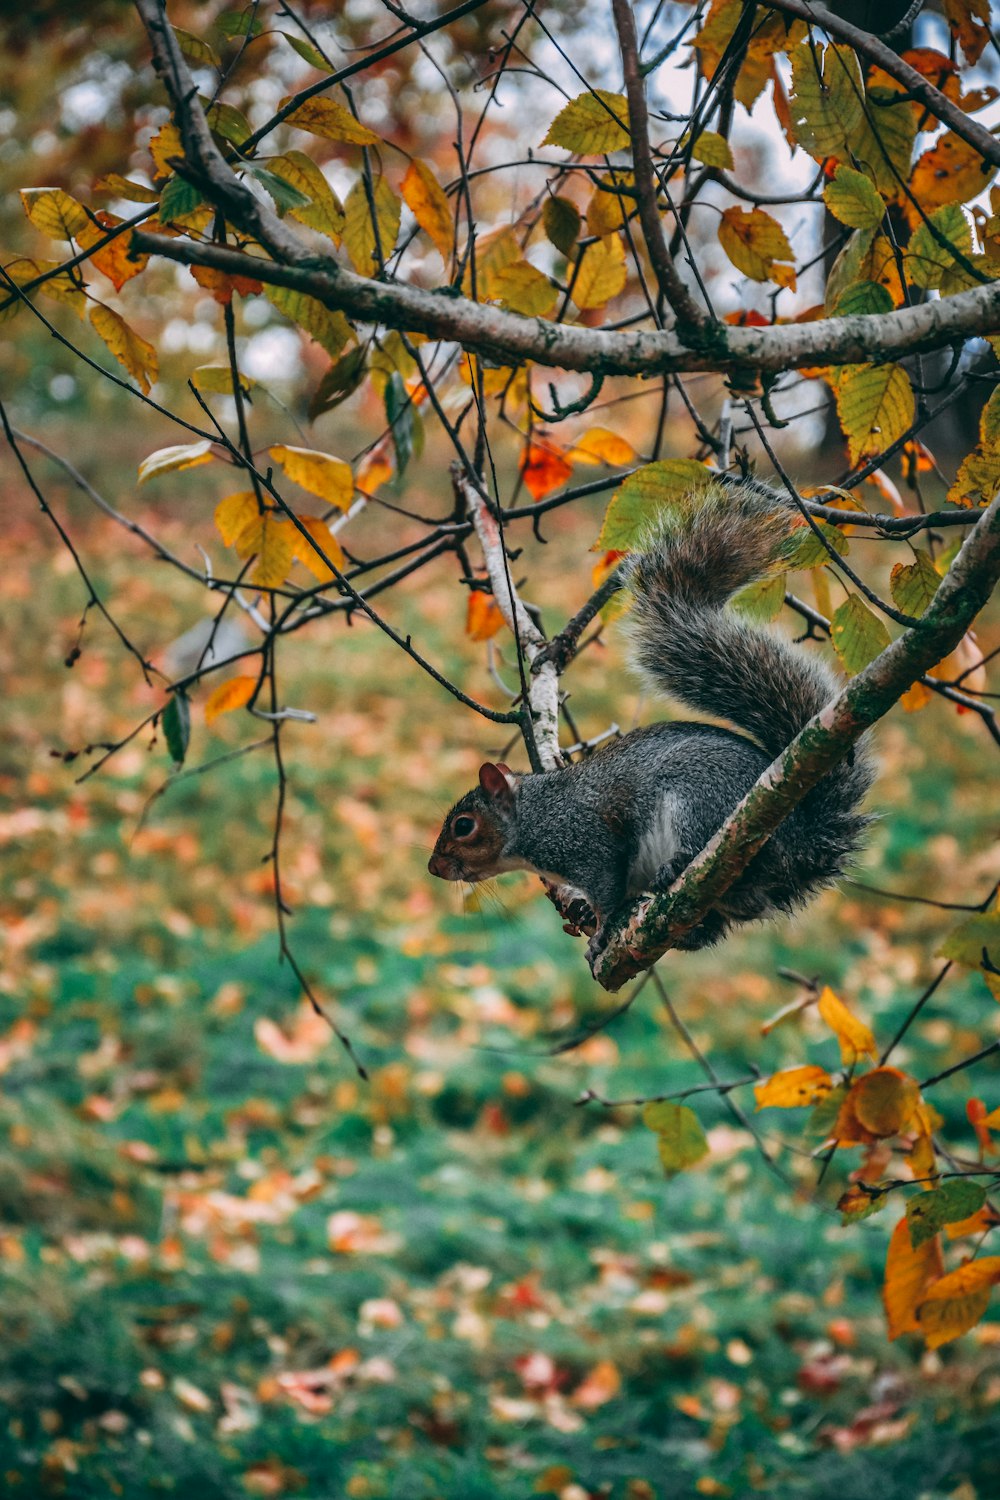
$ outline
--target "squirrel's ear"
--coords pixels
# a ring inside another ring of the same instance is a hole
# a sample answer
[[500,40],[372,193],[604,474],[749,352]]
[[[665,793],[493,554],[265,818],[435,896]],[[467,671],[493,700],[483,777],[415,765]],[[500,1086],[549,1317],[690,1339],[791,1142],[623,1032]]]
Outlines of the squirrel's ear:
[[485,763],[479,769],[479,783],[481,788],[489,797],[503,805],[513,805],[513,778],[508,768],[499,764]]

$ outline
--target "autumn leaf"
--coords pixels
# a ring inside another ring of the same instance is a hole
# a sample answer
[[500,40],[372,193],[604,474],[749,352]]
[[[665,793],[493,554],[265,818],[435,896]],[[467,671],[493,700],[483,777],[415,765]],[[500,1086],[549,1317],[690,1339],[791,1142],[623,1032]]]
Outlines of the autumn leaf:
[[845,672],[850,676],[856,675],[872,662],[890,643],[890,637],[885,625],[858,594],[852,592],[835,612],[830,623],[832,642]]
[[905,1332],[920,1331],[916,1312],[932,1283],[942,1276],[944,1268],[939,1238],[935,1236],[915,1249],[912,1245],[907,1218],[903,1217],[894,1228],[888,1248],[883,1287],[883,1301],[887,1318],[889,1339],[894,1340]]
[[[198,366],[192,371],[191,380],[196,389],[206,394],[233,396],[233,372],[230,365],[210,365]],[[243,372],[238,370],[237,377],[240,389],[246,394],[252,389],[256,382]]]
[[341,544],[326,522],[319,517],[299,516],[298,520],[308,533],[315,547],[294,528],[292,540],[295,558],[301,562],[320,583],[330,583],[335,581],[339,573],[343,573],[346,562]]
[[938,210],[918,226],[907,248],[905,262],[908,277],[915,285],[928,289],[940,288],[944,277],[956,267],[956,256],[961,255],[967,259],[972,253],[971,228],[964,209],[957,203],[951,203]]
[[874,1038],[868,1026],[857,1018],[837,995],[827,986],[822,991],[818,1005],[818,1011],[822,1019],[834,1034],[840,1046],[842,1063],[848,1067],[853,1066],[865,1054],[874,1060],[878,1056]]
[[606,511],[600,534],[591,551],[629,551],[654,518],[658,507],[669,504],[684,503],[712,483],[712,474],[702,463],[691,459],[670,459],[645,465],[626,478],[614,493]]
[[244,531],[258,520],[260,512],[255,491],[244,491],[231,494],[220,500],[215,509],[214,518],[217,529],[225,545],[235,545]]
[[794,266],[780,263],[793,260],[793,251],[781,226],[772,216],[758,208],[748,210],[732,207],[723,211],[718,232],[719,240],[733,265],[751,279],[762,282],[772,280],[784,287],[795,288],[796,281]]
[[38,188],[21,190],[20,197],[28,218],[35,228],[50,238],[70,241],[92,224],[82,204],[61,188]]
[[324,96],[318,96],[301,103],[286,119],[286,124],[326,139],[353,145],[377,145],[381,139],[376,133],[356,119],[345,106]]
[[255,554],[257,560],[250,581],[261,588],[277,588],[286,580],[296,554],[295,529],[287,518],[268,509],[249,522],[236,539],[236,550],[243,559]]
[[729,170],[735,166],[731,147],[727,139],[718,132],[709,130],[699,133],[690,149],[692,158],[705,165]]
[[558,296],[558,290],[546,274],[526,261],[518,261],[497,272],[492,280],[492,293],[512,311],[528,316],[545,316],[553,312]]
[[399,232],[401,212],[400,202],[383,174],[374,183],[371,190],[374,219],[363,179],[359,177],[352,186],[345,202],[345,217],[342,235],[344,245],[358,274],[371,277],[377,274],[394,249]]
[[214,300],[222,306],[227,306],[231,304],[234,293],[244,296],[259,295],[263,290],[263,283],[253,278],[245,276],[234,276],[214,268],[194,266],[190,268],[195,280],[206,290],[210,292]]
[[953,35],[958,42],[968,62],[972,64],[977,63],[990,40],[991,5],[989,0],[944,0],[944,12]]
[[157,450],[140,462],[138,469],[138,482],[142,484],[165,473],[187,469],[211,462],[214,456],[210,438],[188,444],[171,446]]
[[621,149],[629,144],[627,101],[624,96],[601,89],[596,89],[578,96],[565,105],[552,122],[541,145],[553,145],[581,155],[605,154]]
[[897,1069],[882,1066],[853,1081],[846,1099],[862,1127],[876,1138],[886,1138],[899,1134],[909,1126],[920,1101],[919,1088],[915,1080]]
[[841,162],[848,159],[848,142],[863,119],[864,107],[864,86],[857,57],[851,48],[832,44],[822,47],[804,41],[791,52],[792,88],[790,100],[791,127],[799,144],[819,163],[832,156]]
[[833,1086],[832,1080],[826,1069],[812,1065],[805,1065],[780,1071],[764,1082],[753,1087],[757,1110],[767,1107],[794,1108],[817,1103],[828,1095]]
[[[99,249],[93,250],[89,258],[90,264],[107,277],[118,291],[130,280],[144,270],[150,258],[147,253],[137,254],[132,250],[132,230],[121,233]],[[99,243],[109,230],[115,229],[121,222],[115,215],[100,211],[96,216],[98,223],[89,223],[78,232],[77,239],[81,248],[90,248]]]
[[916,549],[912,563],[907,565],[897,563],[893,566],[890,576],[890,588],[893,600],[900,610],[915,618],[921,617],[929,606],[941,582],[941,576],[928,552]]
[[915,402],[909,376],[900,365],[890,363],[843,366],[835,390],[839,420],[848,441],[848,452],[852,466],[864,458],[882,453],[912,426],[915,415]]
[[966,1178],[951,1178],[937,1187],[909,1199],[906,1208],[907,1221],[912,1245],[916,1249],[944,1227],[969,1218],[982,1208],[986,1199],[986,1192],[982,1185]]
[[563,255],[568,257],[580,233],[581,225],[580,213],[575,204],[564,196],[555,195],[545,199],[542,212],[542,221],[547,238]]
[[609,235],[588,245],[583,252],[577,269],[571,280],[571,296],[577,307],[583,310],[602,307],[625,288],[626,276],[625,251],[620,235]]
[[495,636],[505,623],[502,615],[492,595],[478,589],[470,590],[468,595],[465,634],[474,641],[486,641]]
[[158,374],[158,358],[155,348],[138,334],[114,311],[98,303],[92,307],[89,316],[92,325],[114,357],[136,381],[143,393],[148,394]]
[[329,310],[316,299],[292,289],[265,284],[264,293],[268,300],[293,322],[305,331],[330,355],[331,359],[336,359],[347,342],[354,337],[354,330],[342,312]]
[[338,246],[341,242],[345,218],[343,205],[319,166],[304,153],[296,150],[288,150],[284,154],[270,159],[268,164],[270,172],[288,184],[309,201],[290,206],[287,211],[291,217],[333,240]]
[[1000,1279],[1000,1256],[986,1256],[968,1263],[934,1281],[916,1307],[916,1330],[923,1334],[928,1348],[935,1349],[965,1333],[980,1321],[989,1303],[991,1289]]
[[601,463],[614,467],[622,467],[635,462],[637,455],[631,444],[619,434],[600,426],[591,428],[576,438],[570,451],[570,456],[574,462]]
[[532,442],[527,445],[522,454],[520,466],[520,472],[526,487],[534,500],[538,501],[567,481],[572,475],[572,466],[560,450],[548,443]]
[[354,490],[353,476],[350,464],[325,452],[284,445],[273,445],[268,451],[270,456],[283,470],[288,478],[312,494],[344,511],[350,508]]
[[908,202],[906,211],[911,220],[919,222],[921,213],[929,213],[946,204],[962,204],[977,196],[995,176],[997,168],[984,160],[974,147],[952,132],[947,132],[919,157],[912,171],[909,188],[921,210],[912,209]]
[[212,724],[220,715],[231,712],[246,705],[254,695],[258,685],[258,677],[243,675],[229,679],[221,684],[212,692],[204,707],[205,724]]
[[454,214],[445,193],[433,171],[421,160],[413,158],[403,180],[401,191],[403,200],[446,262],[450,259],[453,250],[455,233]]

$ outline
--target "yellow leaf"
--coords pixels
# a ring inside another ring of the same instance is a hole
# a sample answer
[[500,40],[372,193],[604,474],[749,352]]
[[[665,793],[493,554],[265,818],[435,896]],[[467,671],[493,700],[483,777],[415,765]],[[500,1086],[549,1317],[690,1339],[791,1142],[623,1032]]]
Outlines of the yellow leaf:
[[[227,364],[210,364],[195,368],[191,376],[192,382],[196,389],[207,394],[233,395],[233,376],[231,367]],[[240,388],[246,394],[257,383],[240,370],[238,377]]]
[[223,541],[227,546],[236,544],[244,531],[258,519],[260,512],[256,496],[253,491],[244,491],[231,494],[220,500],[215,509],[214,516],[215,525]]
[[282,467],[288,478],[316,496],[344,511],[350,507],[354,488],[352,469],[348,463],[324,452],[283,445],[275,445],[268,450],[271,457]]
[[116,313],[101,304],[96,304],[90,311],[90,322],[114,357],[136,380],[143,393],[148,394],[158,374],[158,358],[155,348],[141,337]]
[[244,559],[256,553],[257,561],[250,581],[261,588],[277,588],[286,580],[295,557],[295,529],[287,519],[270,510],[258,515],[241,531],[236,541],[237,552]]
[[20,194],[27,217],[36,229],[53,239],[71,240],[92,223],[83,206],[67,192],[60,188],[23,189]]
[[[82,288],[75,283],[68,273],[52,275],[38,287],[38,292],[52,300],[71,306],[78,316],[82,318],[86,307],[86,296]],[[39,276],[56,270],[60,262],[19,257],[3,266],[6,278],[17,286],[22,286]],[[10,294],[10,301],[0,309],[0,322],[5,322],[21,308],[22,300],[2,286],[0,290],[0,303]]]
[[323,138],[355,145],[372,145],[380,143],[380,136],[357,120],[345,106],[324,97],[316,97],[303,102],[285,119],[287,124]]
[[338,310],[331,311],[316,299],[298,291],[265,284],[264,293],[268,300],[292,321],[307,332],[330,355],[331,359],[336,359],[346,343],[356,335],[342,312]]
[[[496,295],[495,289],[496,277],[507,267],[521,259],[521,251],[516,235],[509,227],[487,235],[475,244],[475,295],[477,300],[483,300]],[[463,295],[473,297],[473,278],[471,262],[463,277]]]
[[865,1023],[858,1019],[829,987],[824,987],[817,1006],[820,1016],[836,1037],[840,1046],[842,1063],[852,1067],[863,1054],[876,1060],[877,1050],[873,1034]]
[[848,159],[848,141],[864,117],[864,87],[858,59],[851,48],[832,44],[823,48],[804,40],[791,52],[792,90],[790,101],[791,125],[799,144],[819,162],[831,156],[841,160]]
[[233,711],[247,704],[253,695],[258,685],[258,678],[251,676],[242,675],[229,679],[218,686],[206,702],[204,712],[206,724],[210,724],[222,714]]
[[148,147],[157,170],[155,175],[162,178],[169,176],[173,171],[170,161],[183,158],[184,152],[180,131],[172,120],[165,123],[149,142]]
[[966,1332],[981,1320],[989,1301],[991,1288],[1000,1280],[1000,1256],[988,1256],[968,1263],[934,1281],[916,1308],[916,1326],[924,1335],[928,1347],[934,1349]]
[[588,463],[602,463],[615,467],[628,465],[636,461],[637,455],[631,444],[619,434],[600,426],[589,429],[575,441],[568,455],[572,461]]
[[[984,161],[976,149],[949,131],[939,138],[932,147],[918,158],[910,178],[910,189],[924,214],[949,203],[963,203],[975,197],[986,187],[996,174],[996,167]],[[919,214],[908,206],[908,215],[914,223],[920,222]]]
[[403,181],[401,190],[403,199],[415,217],[419,226],[428,236],[445,261],[449,261],[454,245],[455,229],[453,213],[445,193],[432,170],[422,161],[415,158],[411,162]]
[[731,148],[727,139],[716,131],[701,131],[690,150],[693,159],[703,164],[713,167],[727,169],[733,168],[734,162]]
[[621,231],[626,217],[635,208],[635,199],[615,190],[633,186],[634,174],[624,172],[616,172],[603,176],[589,199],[586,211],[587,228],[590,234],[601,237]]
[[501,300],[510,310],[526,316],[545,316],[553,311],[558,295],[557,289],[543,272],[526,261],[518,261],[497,272],[492,279],[492,294]]
[[831,639],[845,672],[851,677],[869,665],[889,644],[890,638],[885,625],[858,594],[852,592],[831,618]]
[[775,262],[793,260],[793,252],[782,226],[771,216],[759,208],[748,211],[733,206],[722,213],[718,233],[719,240],[733,265],[751,279],[762,282],[780,278],[781,285],[796,286],[794,269],[791,265],[779,266]]
[[102,175],[93,185],[94,192],[113,194],[117,198],[148,204],[157,203],[159,195],[154,189],[113,172]]
[[557,146],[578,154],[590,155],[607,153],[624,148],[629,142],[627,102],[623,95],[600,89],[595,89],[579,95],[564,106],[552,122],[542,144]]
[[905,712],[914,713],[926,708],[933,698],[932,692],[923,683],[917,682],[901,696],[899,702]]
[[[350,189],[345,204],[345,220],[343,232],[343,241],[356,271],[363,276],[375,276],[381,268],[377,256],[385,263],[394,248],[399,230],[401,209],[400,202],[383,175],[375,181],[372,191],[375,213],[374,225],[363,180],[359,177]],[[375,230],[376,224],[378,232],[377,242]]]
[[269,159],[267,169],[312,200],[307,204],[294,206],[288,210],[290,216],[330,238],[339,246],[344,226],[344,208],[319,166],[304,153],[297,150],[290,150],[280,156]]
[[928,1288],[943,1274],[943,1261],[939,1238],[935,1236],[914,1249],[911,1241],[908,1222],[905,1215],[894,1228],[888,1248],[883,1289],[883,1301],[887,1318],[889,1339],[893,1340],[905,1332],[919,1331],[916,1310],[925,1298]]
[[[317,546],[311,546],[302,535],[293,528],[293,543],[296,557],[314,576],[320,584],[334,582],[338,573],[344,572],[345,560],[340,543],[325,521],[317,517],[299,516],[299,520]],[[326,562],[320,552],[325,555],[332,567]]]
[[793,1108],[815,1104],[827,1096],[833,1087],[832,1079],[825,1069],[811,1064],[780,1071],[764,1082],[753,1087],[757,1110],[767,1107]]
[[579,309],[600,308],[624,289],[626,278],[625,251],[620,235],[611,235],[590,244],[585,249],[573,282],[572,298]]
[[194,467],[212,461],[213,457],[211,439],[205,439],[194,443],[171,446],[155,451],[140,463],[138,470],[138,482],[141,484],[162,474]]
[[962,460],[954,483],[948,491],[947,499],[950,503],[966,507],[980,503],[989,503],[1000,488],[1000,446],[979,444]]
[[836,397],[839,419],[847,440],[850,462],[855,465],[862,459],[882,452],[905,433],[914,421],[915,403],[909,376],[901,366],[892,363],[883,365],[864,364],[843,367],[836,385]]

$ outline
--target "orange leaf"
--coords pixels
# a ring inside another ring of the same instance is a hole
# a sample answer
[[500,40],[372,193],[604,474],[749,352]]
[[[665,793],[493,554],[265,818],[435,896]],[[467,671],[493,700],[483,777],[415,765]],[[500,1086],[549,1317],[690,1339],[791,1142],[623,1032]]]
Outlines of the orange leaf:
[[245,297],[263,293],[263,283],[251,277],[228,274],[214,268],[203,266],[190,266],[192,274],[198,284],[210,292],[213,298],[221,305],[230,305],[234,291]]
[[572,476],[572,467],[561,451],[546,443],[529,443],[522,456],[520,468],[525,485],[534,500],[538,501],[567,481]]
[[914,225],[920,222],[921,216],[949,203],[963,203],[976,196],[987,186],[997,169],[985,161],[977,150],[952,132],[948,132],[939,138],[932,148],[922,154],[914,165],[909,188],[920,207],[919,211],[908,202],[905,211]]
[[473,641],[485,641],[491,639],[504,625],[503,617],[492,595],[486,593],[481,590],[470,590],[468,597],[466,629],[466,633]]
[[[132,237],[132,230],[121,232],[118,237],[90,256],[91,264],[110,279],[117,291],[129,280],[143,271],[149,259],[149,254],[137,254],[134,259],[130,257],[129,249]],[[76,234],[82,248],[88,248],[98,242],[106,231],[117,227],[122,221],[116,216],[105,211],[98,211],[95,216],[102,227],[89,223]]]
[[768,1107],[792,1108],[814,1104],[825,1098],[833,1086],[831,1077],[825,1069],[812,1065],[781,1070],[763,1083],[755,1085],[754,1092],[757,1109]]
[[908,1222],[905,1215],[894,1228],[888,1248],[883,1289],[883,1300],[887,1317],[889,1338],[894,1339],[909,1331],[919,1331],[916,1310],[924,1299],[929,1286],[943,1275],[943,1261],[938,1235],[914,1249],[911,1242]]
[[973,1097],[968,1099],[966,1106],[967,1117],[976,1134],[981,1157],[994,1153],[996,1149],[993,1142],[988,1121],[990,1117],[982,1100]]
[[604,463],[611,466],[625,466],[635,462],[637,455],[631,444],[624,437],[603,427],[593,427],[583,434],[573,443],[569,456],[574,462],[595,463]]
[[867,1025],[858,1019],[829,987],[825,987],[818,1003],[819,1014],[836,1037],[840,1046],[842,1062],[850,1067],[864,1054],[875,1060],[878,1056],[873,1035]]
[[333,569],[343,572],[345,564],[344,554],[339,541],[325,521],[317,517],[299,515],[298,520],[333,566],[329,567],[315,548],[296,530],[292,539],[294,555],[314,576],[321,583],[333,582],[337,576]]
[[241,675],[227,680],[217,687],[206,702],[204,711],[206,724],[210,724],[221,715],[235,710],[246,705],[252,697],[258,685],[258,678],[246,675]]
[[969,1262],[936,1280],[916,1308],[916,1326],[924,1335],[928,1347],[933,1349],[960,1336],[980,1321],[988,1305],[991,1289],[1000,1279],[1000,1256],[990,1256]]
[[945,1225],[947,1237],[951,1240],[982,1234],[994,1228],[1000,1221],[1000,1216],[987,1204],[965,1219]]
[[571,1399],[574,1405],[590,1410],[594,1409],[617,1397],[621,1387],[621,1380],[616,1366],[610,1360],[602,1360],[591,1370],[572,1394]]
[[592,571],[592,585],[596,590],[614,570],[626,553],[621,551],[611,550],[604,553],[594,565]]

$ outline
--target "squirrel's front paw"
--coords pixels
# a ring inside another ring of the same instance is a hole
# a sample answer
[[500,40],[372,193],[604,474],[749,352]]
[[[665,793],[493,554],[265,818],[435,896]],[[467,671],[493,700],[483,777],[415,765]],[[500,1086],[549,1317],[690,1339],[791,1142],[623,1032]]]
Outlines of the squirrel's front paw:
[[586,952],[586,958],[592,973],[600,956],[606,947],[609,939],[609,930],[606,922],[602,924],[589,940]]

